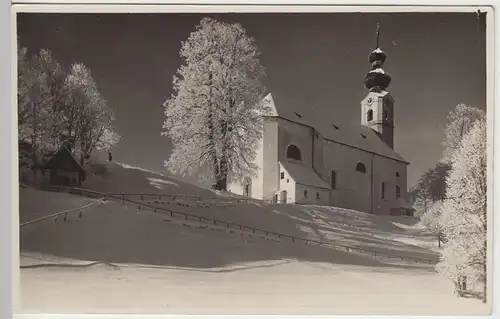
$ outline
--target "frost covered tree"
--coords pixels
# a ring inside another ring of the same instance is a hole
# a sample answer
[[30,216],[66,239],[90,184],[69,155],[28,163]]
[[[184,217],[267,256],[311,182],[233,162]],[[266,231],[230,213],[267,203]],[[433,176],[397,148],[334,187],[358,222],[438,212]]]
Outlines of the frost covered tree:
[[253,162],[256,156],[257,144],[262,135],[262,126],[261,115],[267,112],[267,106],[261,102],[265,88],[262,82],[265,71],[259,60],[260,53],[253,38],[249,37],[241,25],[224,23],[205,17],[196,29],[182,45],[180,53],[183,63],[173,80],[174,93],[164,104],[165,109],[164,134],[172,140],[173,148],[171,155],[165,165],[171,172],[184,176],[207,171],[218,190],[226,190],[230,182],[241,182],[244,178],[255,174],[256,168]]
[[441,243],[443,239],[442,229],[440,220],[441,216],[442,208],[442,202],[443,201],[439,200],[434,202],[430,201],[429,200],[428,207],[422,214],[420,219],[423,225],[434,235],[435,235],[438,241],[438,247],[441,247]]
[[81,63],[77,63],[72,65],[66,80],[66,86],[69,100],[66,107],[62,112],[64,128],[62,136],[65,136],[70,147],[74,152],[79,153],[82,165],[85,158],[89,157],[91,153],[94,149],[101,150],[107,150],[118,142],[119,137],[114,130],[112,124],[114,117],[113,111],[107,104],[100,94],[96,84],[92,77],[89,69]]
[[42,50],[37,54],[31,58],[26,58],[27,50],[21,47],[18,51],[18,123],[19,127],[18,132],[20,139],[30,141],[35,149],[42,150],[50,149],[54,143],[54,131],[58,124],[58,112],[64,102],[65,88],[64,90],[65,74],[58,62],[52,58],[50,51],[46,50]]
[[433,234],[437,236],[438,246],[440,246],[442,239],[439,223],[439,217],[441,206],[441,201],[446,198],[446,179],[451,168],[449,163],[438,162],[435,167],[423,173],[416,188],[417,192],[414,207],[416,209],[417,215],[421,216],[421,221]]
[[27,55],[27,49],[18,45],[17,51],[18,63],[17,67],[18,71],[17,98],[18,104],[18,121],[19,135],[23,137],[30,134],[26,132],[30,131],[30,118],[32,110],[30,98],[29,94],[34,81],[34,76]]
[[61,145],[66,144],[72,151],[80,153],[82,157],[89,154],[94,149],[100,149],[107,148],[117,143],[119,137],[113,129],[112,122],[114,118],[112,110],[101,96],[88,68],[79,63],[72,65],[69,73],[64,70],[48,50],[42,50],[29,59],[25,48],[18,47],[18,134],[20,140],[30,141],[34,149],[43,153],[56,151]]
[[486,170],[486,119],[478,119],[464,136],[450,158],[451,168],[447,181],[447,197],[443,202],[440,219],[441,225],[446,241],[442,254],[441,260],[437,267],[440,273],[454,282],[457,290],[463,290],[465,281],[475,284],[484,283],[483,297],[486,302],[487,244],[487,221],[486,198],[487,179]]
[[472,127],[477,119],[485,119],[486,113],[481,109],[463,104],[458,104],[455,108],[450,111],[447,118],[447,125],[445,129],[445,140],[443,143],[444,148],[443,157],[443,162],[449,162],[453,153],[460,147],[460,141],[468,132]]

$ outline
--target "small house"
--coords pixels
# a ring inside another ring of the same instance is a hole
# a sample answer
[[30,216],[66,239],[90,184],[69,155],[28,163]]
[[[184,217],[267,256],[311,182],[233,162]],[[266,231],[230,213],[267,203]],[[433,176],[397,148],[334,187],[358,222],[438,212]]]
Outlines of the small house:
[[85,179],[85,171],[76,158],[71,153],[66,146],[62,146],[59,150],[48,159],[43,166],[44,173],[49,175],[49,182],[51,185],[72,186],[81,186],[81,184]]

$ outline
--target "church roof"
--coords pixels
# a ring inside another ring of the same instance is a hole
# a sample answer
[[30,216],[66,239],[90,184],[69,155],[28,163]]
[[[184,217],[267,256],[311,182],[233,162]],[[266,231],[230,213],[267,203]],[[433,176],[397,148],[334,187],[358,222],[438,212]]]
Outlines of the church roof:
[[349,121],[347,121],[341,117],[329,116],[323,112],[315,112],[313,107],[306,105],[300,110],[294,107],[295,103],[280,95],[275,93],[269,93],[263,100],[270,108],[270,112],[267,116],[281,118],[313,128],[325,139],[359,149],[385,157],[393,159],[401,162],[408,163],[405,159],[391,148],[370,128],[360,124],[349,125]]
[[330,185],[323,181],[317,173],[310,167],[306,166],[302,164],[295,163],[288,161],[280,161],[280,163],[294,181],[299,184],[320,188],[327,189],[331,189]]

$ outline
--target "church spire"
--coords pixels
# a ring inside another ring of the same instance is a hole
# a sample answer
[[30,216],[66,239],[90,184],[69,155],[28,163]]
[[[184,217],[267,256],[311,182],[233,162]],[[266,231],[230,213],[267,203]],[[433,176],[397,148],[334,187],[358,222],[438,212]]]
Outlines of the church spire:
[[375,39],[375,49],[370,53],[369,58],[372,68],[365,77],[364,84],[365,82],[365,87],[372,91],[380,91],[386,89],[390,83],[391,79],[390,75],[383,70],[383,66],[387,57],[387,55],[380,49],[379,39],[380,41],[380,26],[377,22],[377,25]]

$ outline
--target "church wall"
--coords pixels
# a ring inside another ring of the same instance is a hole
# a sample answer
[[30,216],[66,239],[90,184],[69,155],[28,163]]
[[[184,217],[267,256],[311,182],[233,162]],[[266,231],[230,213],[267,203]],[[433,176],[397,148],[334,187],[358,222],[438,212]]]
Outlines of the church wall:
[[263,183],[264,178],[263,173],[263,167],[264,161],[263,157],[264,155],[263,148],[264,138],[261,138],[258,144],[256,155],[255,163],[258,167],[256,177],[253,177],[250,190],[252,198],[263,199]]
[[[370,202],[371,166],[372,154],[343,145],[329,141],[325,141],[323,151],[322,167],[319,172],[323,180],[331,185],[331,172],[333,169],[336,173],[336,187],[332,192],[329,203],[333,206],[349,208],[365,212],[370,212]],[[366,166],[366,173],[356,172],[356,166],[359,161]]]
[[313,168],[318,174],[321,169],[323,162],[323,145],[325,141],[316,131],[314,134],[315,136],[313,142]]
[[279,130],[278,134],[279,142],[279,151],[278,160],[290,160],[286,158],[286,151],[289,145],[296,145],[300,149],[301,155],[301,163],[309,167],[312,167],[312,149],[313,141],[312,143],[313,133],[311,128],[282,119],[278,119],[279,123]]
[[272,199],[273,196],[279,188],[279,172],[278,155],[279,151],[278,128],[278,123],[276,118],[265,118],[264,121],[263,133],[262,158],[262,185],[262,199]]
[[[295,189],[295,202],[301,204],[325,205],[330,205],[330,191],[325,189],[317,188],[300,184],[296,184]],[[307,197],[305,197],[305,191],[307,191]],[[317,193],[319,193],[319,198],[317,197]]]
[[[390,159],[378,156],[375,156],[374,163],[374,214],[389,214],[391,208],[399,206],[398,198],[396,196],[396,185],[400,186],[400,190],[401,192],[400,197],[407,198],[406,171],[406,164]],[[386,185],[384,186],[385,190],[384,199],[382,197],[382,181]],[[399,177],[395,175],[398,171]]]
[[[288,173],[283,167],[283,166],[279,164],[280,174],[283,173],[283,180],[279,175],[280,180],[279,181],[279,192],[286,191],[287,196],[286,203],[294,203],[296,199],[296,184],[295,182]],[[281,198],[279,194],[277,198]]]

